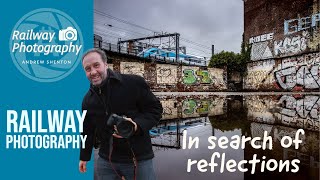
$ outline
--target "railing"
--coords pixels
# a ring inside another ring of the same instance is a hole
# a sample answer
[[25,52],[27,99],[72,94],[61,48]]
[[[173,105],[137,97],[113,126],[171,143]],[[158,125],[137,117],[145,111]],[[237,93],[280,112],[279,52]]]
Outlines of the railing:
[[[140,53],[139,57],[144,58],[151,60],[155,62],[169,63],[180,64],[190,65],[201,66],[207,66],[208,64],[208,60],[196,59],[182,59],[182,58],[177,60],[176,58],[172,57],[167,57],[156,54],[149,54],[146,58],[142,52],[142,54]],[[126,47],[119,47],[118,45],[104,42],[102,42],[100,48],[104,49],[108,51],[117,52],[123,54],[127,54],[131,55],[138,56],[139,52],[137,49],[130,50]],[[95,44],[95,47],[98,47],[98,44]]]

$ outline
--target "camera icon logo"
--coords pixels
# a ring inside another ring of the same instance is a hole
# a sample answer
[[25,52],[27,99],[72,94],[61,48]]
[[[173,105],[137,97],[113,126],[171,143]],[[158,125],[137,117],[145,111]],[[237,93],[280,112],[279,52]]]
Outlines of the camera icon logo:
[[71,27],[67,27],[66,29],[59,30],[59,41],[76,41],[77,39],[77,30]]

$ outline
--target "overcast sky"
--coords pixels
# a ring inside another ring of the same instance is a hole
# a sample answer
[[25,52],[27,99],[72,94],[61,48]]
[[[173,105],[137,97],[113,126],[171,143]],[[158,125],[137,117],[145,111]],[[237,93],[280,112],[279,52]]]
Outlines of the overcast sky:
[[[126,39],[142,37],[148,35],[152,35],[152,31],[166,32],[170,33],[179,32],[182,39],[179,44],[186,46],[187,52],[191,52],[195,54],[200,54],[208,57],[211,56],[211,45],[215,44],[215,52],[219,52],[223,50],[228,51],[240,52],[240,48],[242,39],[243,27],[243,0],[94,0],[94,10],[95,8],[94,19],[95,33],[103,34],[103,39],[111,42],[117,40],[116,38]],[[128,24],[128,22],[144,27],[145,29],[136,27],[132,25]],[[127,21],[124,24],[121,20]],[[106,13],[103,16],[101,12]],[[187,41],[193,41],[189,44]],[[106,25],[111,24],[113,27]]]

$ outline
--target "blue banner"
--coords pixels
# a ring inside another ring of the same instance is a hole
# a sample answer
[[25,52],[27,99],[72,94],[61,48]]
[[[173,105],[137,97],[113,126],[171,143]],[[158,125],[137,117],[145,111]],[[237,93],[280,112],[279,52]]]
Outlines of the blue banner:
[[1,24],[2,30],[0,36],[1,41],[0,46],[1,54],[0,67],[2,86],[0,102],[1,154],[1,172],[0,179],[79,179],[93,179],[93,161],[89,161],[87,173],[81,174],[78,169],[79,159],[79,148],[85,137],[80,136],[83,114],[81,110],[82,99],[89,86],[81,65],[81,57],[86,50],[93,47],[93,1],[87,0],[83,1],[69,0],[65,1],[55,0],[35,0],[29,1],[20,0],[16,1],[7,1],[1,10]]

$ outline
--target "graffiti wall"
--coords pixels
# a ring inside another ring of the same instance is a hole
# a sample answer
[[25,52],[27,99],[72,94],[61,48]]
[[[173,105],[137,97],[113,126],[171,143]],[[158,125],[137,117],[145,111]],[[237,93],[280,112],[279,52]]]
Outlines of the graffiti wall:
[[313,52],[318,50],[319,43],[320,43],[318,35],[318,31],[315,31],[312,36],[308,31],[303,31],[297,33],[293,35],[286,35],[282,38],[277,39],[271,39],[266,41],[260,42],[256,42],[252,41],[251,56],[251,60],[254,61],[258,60],[275,58],[292,56],[295,55],[302,54],[306,52]]
[[247,64],[247,74],[244,78],[244,88],[247,89],[264,90],[291,91],[320,91],[320,53],[311,53],[306,55],[291,57],[275,60],[271,60],[259,61]]
[[249,96],[246,98],[245,105],[248,110],[248,119],[255,122],[271,124],[276,124],[298,128],[302,128],[308,130],[319,131],[320,111],[320,95],[283,95],[281,96]]
[[320,40],[320,6],[318,1],[310,0],[285,0],[281,1],[255,0],[244,0],[245,18],[245,24],[244,41],[251,45],[251,61],[247,66],[247,74],[244,78],[243,88],[249,90],[263,90],[290,91],[319,91],[319,62]]
[[264,61],[259,61],[247,64],[247,74],[244,78],[244,82],[243,80],[244,86],[242,86],[246,89],[267,89],[272,88],[274,80],[272,72],[273,72],[275,65],[275,61],[273,60],[268,60]]
[[205,95],[207,96],[163,96],[159,97],[159,98],[164,110],[162,116],[162,120],[182,118],[186,118],[206,116],[210,116],[221,115],[225,113],[224,108],[225,96],[211,96]]
[[225,70],[216,68],[199,69],[199,67],[182,66],[181,74],[181,78],[179,81],[181,85],[182,86],[186,86],[186,90],[190,91],[194,91],[195,90],[197,86],[201,86],[206,91],[225,90],[227,89],[226,80],[226,74]]
[[247,0],[244,5],[245,5],[245,41],[249,44],[251,44],[251,60],[254,61],[268,59],[280,58],[300,55],[308,53],[317,52],[320,50],[320,41],[319,37],[320,29],[320,7],[317,1],[306,2],[294,0],[289,3],[296,5],[289,8],[285,2],[282,3],[278,2],[272,2],[265,0],[259,1],[260,5],[259,9],[253,7],[254,0]]
[[157,70],[156,75],[157,73],[157,84],[163,84],[174,85],[176,84],[178,80],[177,75],[177,66],[171,65],[157,64],[156,66]]
[[120,72],[124,74],[133,74],[138,75],[143,77],[144,75],[144,63],[134,62],[121,62],[120,65]]
[[146,81],[149,85],[152,90],[161,92],[165,91],[178,92],[191,92],[189,91],[199,92],[222,91],[227,89],[226,76],[226,71],[225,69],[197,67],[193,66],[188,66],[165,64],[158,64],[150,62],[141,62],[127,61],[133,59],[124,59],[124,57],[120,57],[123,59],[118,59],[114,58],[112,63],[109,63],[109,68],[121,73],[126,74],[133,74],[138,75],[144,77]]

